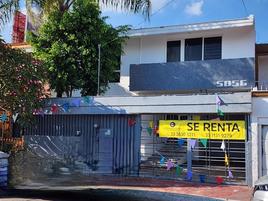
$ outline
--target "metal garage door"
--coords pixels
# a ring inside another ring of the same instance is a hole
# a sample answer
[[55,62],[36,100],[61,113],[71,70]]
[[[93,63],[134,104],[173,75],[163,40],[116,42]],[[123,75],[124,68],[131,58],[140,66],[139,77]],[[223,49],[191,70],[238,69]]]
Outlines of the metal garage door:
[[268,175],[268,126],[266,125],[267,126],[262,126],[262,175]]

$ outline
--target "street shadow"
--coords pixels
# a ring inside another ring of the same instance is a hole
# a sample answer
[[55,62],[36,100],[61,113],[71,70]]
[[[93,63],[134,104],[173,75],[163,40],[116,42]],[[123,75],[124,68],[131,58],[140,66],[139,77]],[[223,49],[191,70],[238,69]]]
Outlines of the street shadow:
[[2,198],[7,198],[17,200],[16,198],[23,198],[29,201],[37,199],[41,199],[45,201],[105,201],[143,201],[147,200],[156,201],[193,201],[191,200],[200,201],[217,201],[220,199],[214,199],[206,197],[178,194],[161,192],[157,192],[134,190],[122,190],[100,189],[88,189],[84,190],[67,190],[69,191],[63,190],[11,190],[7,192],[5,196],[2,196]]

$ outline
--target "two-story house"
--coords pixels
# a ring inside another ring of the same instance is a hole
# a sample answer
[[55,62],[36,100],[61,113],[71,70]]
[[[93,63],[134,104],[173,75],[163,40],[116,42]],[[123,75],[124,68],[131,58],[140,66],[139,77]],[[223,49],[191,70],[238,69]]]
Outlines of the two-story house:
[[220,148],[222,141],[218,140],[209,140],[209,146],[205,149],[200,142],[194,150],[189,149],[190,141],[185,144],[185,149],[177,148],[176,139],[166,141],[154,136],[149,136],[146,127],[153,121],[154,125],[158,125],[159,120],[167,119],[172,120],[184,120],[188,119],[209,120],[216,119],[215,93],[217,93],[225,103],[221,108],[224,113],[220,120],[241,120],[245,121],[247,133],[250,126],[251,100],[250,92],[255,80],[255,33],[254,20],[252,16],[245,19],[173,26],[167,26],[130,30],[128,42],[124,46],[124,54],[121,58],[120,83],[111,83],[110,89],[105,96],[133,96],[144,97],[143,108],[140,108],[142,130],[141,139],[141,159],[140,174],[165,175],[165,170],[159,168],[159,155],[174,159],[175,154],[179,164],[184,165],[193,171],[199,172],[206,171],[210,177],[228,176],[229,168],[235,176],[234,181],[250,182],[251,169],[246,163],[251,160],[246,153],[248,149],[248,134],[243,141],[235,140],[229,140],[225,142],[228,147],[227,153],[232,167],[224,165],[224,154]]
[[[242,19],[183,25],[156,27],[130,30],[128,34],[129,38],[124,45],[124,53],[121,57],[120,78],[120,83],[110,83],[110,88],[103,96],[51,99],[44,110],[46,114],[37,116],[38,123],[26,132],[25,139],[31,149],[39,156],[46,157],[55,156],[55,160],[50,157],[51,162],[46,161],[43,174],[50,170],[57,160],[62,159],[65,168],[70,167],[68,171],[74,170],[83,174],[95,174],[99,173],[156,177],[207,182],[216,182],[223,180],[227,183],[236,183],[251,184],[255,178],[253,168],[252,152],[253,148],[251,126],[252,101],[251,90],[255,85],[255,31],[254,18],[250,17]],[[175,132],[174,137],[162,135],[165,122],[174,127],[181,125],[182,137],[178,137]],[[195,120],[195,127],[189,127],[183,134],[185,127]],[[32,166],[38,166],[38,160],[30,160]],[[197,128],[192,133],[190,128]],[[55,106],[60,109],[55,111]],[[72,159],[73,163],[68,164]]]

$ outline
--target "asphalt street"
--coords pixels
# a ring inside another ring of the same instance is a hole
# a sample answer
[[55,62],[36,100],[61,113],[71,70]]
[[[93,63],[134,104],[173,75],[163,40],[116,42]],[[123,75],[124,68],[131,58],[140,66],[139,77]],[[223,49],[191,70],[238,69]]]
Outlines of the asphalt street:
[[19,190],[14,190],[4,194],[0,198],[1,201],[143,201],[147,200],[154,201],[217,201],[220,199],[213,199],[205,197],[192,196],[186,195],[182,195],[170,193],[154,192],[130,190],[109,190],[101,189],[103,190],[96,189],[98,190],[69,191],[57,191],[37,190],[33,191]]

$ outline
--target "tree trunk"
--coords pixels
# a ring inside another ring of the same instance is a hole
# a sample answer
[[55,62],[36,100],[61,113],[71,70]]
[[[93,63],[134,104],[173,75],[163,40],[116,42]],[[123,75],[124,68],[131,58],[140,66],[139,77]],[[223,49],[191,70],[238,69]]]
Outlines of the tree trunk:
[[57,97],[60,98],[62,97],[63,91],[59,90],[57,90],[56,93],[57,93]]

